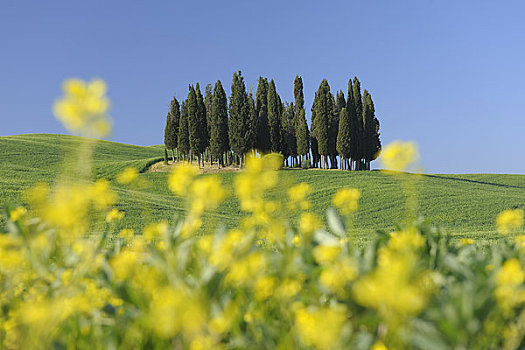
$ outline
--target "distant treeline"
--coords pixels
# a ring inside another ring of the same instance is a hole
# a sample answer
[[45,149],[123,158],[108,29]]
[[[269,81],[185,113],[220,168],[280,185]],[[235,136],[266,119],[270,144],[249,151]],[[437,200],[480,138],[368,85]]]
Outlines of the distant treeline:
[[347,97],[340,89],[334,98],[327,80],[323,79],[316,93],[311,112],[310,129],[306,120],[302,77],[296,76],[294,83],[294,102],[283,103],[278,93],[273,78],[269,83],[267,78],[259,77],[256,94],[247,93],[243,78],[240,71],[233,74],[229,103],[222,84],[219,79],[213,88],[209,83],[205,89],[205,97],[201,93],[199,84],[189,86],[188,97],[180,103],[174,96],[171,102],[165,129],[164,144],[171,153],[172,160],[192,160],[196,157],[199,163],[206,161],[217,162],[218,166],[235,163],[242,166],[245,154],[253,149],[261,153],[276,152],[283,154],[286,166],[311,167],[356,170],[370,169],[370,162],[378,157],[381,149],[379,125],[371,95],[365,88],[362,95],[359,79],[349,79]]

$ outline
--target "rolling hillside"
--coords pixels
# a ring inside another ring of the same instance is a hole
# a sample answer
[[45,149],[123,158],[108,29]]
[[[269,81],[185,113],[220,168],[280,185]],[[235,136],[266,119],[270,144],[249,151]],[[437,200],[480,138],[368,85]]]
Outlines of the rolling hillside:
[[[470,174],[466,175],[426,175],[419,177],[407,173],[406,178],[414,180],[421,214],[428,220],[443,227],[446,231],[459,237],[481,238],[490,240],[499,237],[494,230],[494,219],[501,210],[516,207],[525,208],[525,175]],[[355,229],[360,239],[365,239],[377,229],[392,229],[404,216],[404,197],[398,178],[378,171],[354,172],[335,170],[284,170],[279,173],[281,180],[279,192],[283,193],[290,184],[303,181],[311,184],[314,190],[311,196],[314,212],[324,215],[332,196],[339,187],[347,186],[360,188],[363,195],[355,224]],[[120,225],[138,230],[145,224],[153,220],[165,219],[169,220],[184,210],[184,202],[170,193],[166,186],[168,172],[144,172],[139,175],[149,183],[148,188],[132,190],[121,186],[114,181],[115,175],[129,165],[143,170],[163,156],[162,146],[136,146],[103,141],[98,141],[93,156],[93,167],[94,177],[105,177],[111,180],[113,185],[119,192],[119,209],[126,212],[126,216]],[[22,191],[40,181],[53,182],[57,174],[64,173],[73,165],[81,143],[80,138],[72,136],[41,134],[0,137],[0,191],[1,203],[21,203],[19,196]],[[233,225],[241,215],[236,199],[229,199],[214,213],[209,214],[204,225],[211,228],[221,224],[228,226]],[[235,173],[221,173],[222,181],[231,190]]]

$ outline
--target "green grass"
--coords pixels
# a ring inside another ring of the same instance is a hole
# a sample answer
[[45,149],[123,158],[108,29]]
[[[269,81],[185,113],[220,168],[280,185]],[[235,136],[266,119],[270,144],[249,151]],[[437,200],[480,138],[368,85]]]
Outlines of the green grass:
[[[495,217],[501,210],[518,207],[525,209],[525,175],[480,174],[458,175],[427,175],[419,177],[409,174],[394,176],[376,171],[353,172],[330,170],[282,170],[280,174],[280,185],[276,193],[284,193],[291,183],[309,182],[315,190],[311,196],[313,211],[323,216],[330,204],[331,198],[337,189],[346,186],[359,188],[363,192],[359,211],[356,216],[355,229],[361,241],[379,229],[390,230],[405,217],[405,203],[400,178],[413,183],[417,193],[420,213],[428,220],[456,236],[488,240],[497,239],[494,224]],[[141,170],[164,156],[162,146],[135,146],[103,141],[98,141],[93,154],[93,178],[108,177],[119,194],[118,208],[126,212],[126,216],[120,225],[140,230],[148,221],[164,219],[170,220],[184,211],[184,202],[170,193],[166,186],[167,173],[156,172],[145,172],[140,175],[150,185],[143,189],[131,189],[121,186],[114,181],[115,175],[128,166],[134,166]],[[0,137],[0,193],[1,203],[21,204],[20,193],[39,181],[54,182],[58,174],[69,173],[80,153],[82,139],[70,136],[41,134]],[[205,222],[207,229],[218,225],[233,226],[241,215],[237,201],[231,197],[215,212],[208,215]],[[220,173],[223,182],[232,192],[234,173]]]

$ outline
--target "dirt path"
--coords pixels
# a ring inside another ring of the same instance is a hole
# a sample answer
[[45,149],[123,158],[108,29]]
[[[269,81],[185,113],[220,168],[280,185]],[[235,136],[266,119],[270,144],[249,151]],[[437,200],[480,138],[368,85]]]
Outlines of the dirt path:
[[[238,172],[242,169],[236,166],[230,166],[222,168],[221,166],[220,170],[217,166],[217,163],[214,163],[211,167],[210,163],[205,163],[204,168],[201,168],[202,173],[206,174],[210,173],[229,172]],[[174,165],[179,164],[176,162],[169,161],[167,165],[163,161],[153,164],[148,170],[148,172],[169,172]],[[197,165],[196,161],[192,164]]]

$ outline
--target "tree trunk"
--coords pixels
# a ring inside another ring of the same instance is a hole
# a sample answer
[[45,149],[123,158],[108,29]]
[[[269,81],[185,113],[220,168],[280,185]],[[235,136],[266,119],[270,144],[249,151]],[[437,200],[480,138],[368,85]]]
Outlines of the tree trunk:
[[172,158],[173,162],[175,162],[174,149],[171,149],[172,154]]

